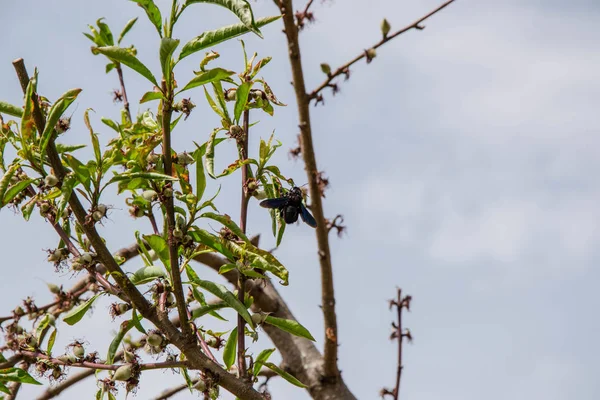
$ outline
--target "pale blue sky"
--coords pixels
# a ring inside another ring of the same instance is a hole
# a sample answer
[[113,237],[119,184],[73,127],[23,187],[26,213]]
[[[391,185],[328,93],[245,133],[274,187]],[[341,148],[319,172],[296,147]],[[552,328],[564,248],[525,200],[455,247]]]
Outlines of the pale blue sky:
[[[326,94],[326,107],[311,108],[319,166],[332,181],[324,203],[327,215],[344,214],[349,235],[332,241],[340,330],[340,363],[345,380],[359,399],[377,399],[380,387],[393,385],[396,345],[387,339],[392,316],[386,305],[398,285],[414,296],[413,310],[405,319],[416,340],[406,351],[402,396],[410,400],[596,399],[600,397],[597,360],[600,355],[597,293],[600,185],[597,181],[600,79],[600,8],[595,1],[484,1],[459,1],[426,23],[427,30],[409,33],[381,49],[372,64],[359,63],[337,97]],[[133,16],[141,17],[125,43],[136,43],[140,58],[158,72],[156,34],[135,3],[118,0],[92,2],[31,0],[5,3],[0,19],[5,37],[0,58],[0,99],[18,104],[22,96],[10,61],[23,56],[30,71],[39,66],[41,92],[52,100],[71,87],[82,87],[68,142],[88,141],[80,116],[87,107],[95,108],[94,126],[106,141],[112,133],[100,123],[99,117],[119,115],[109,93],[117,86],[116,75],[104,75],[104,60],[89,53],[90,42],[80,33],[101,16],[117,31]],[[378,39],[380,20],[385,17],[398,29],[440,4],[436,1],[356,1],[315,3],[316,23],[301,34],[303,57],[309,89],[322,81],[319,62],[338,66]],[[49,226],[35,216],[29,225],[6,209],[0,213],[3,288],[0,292],[3,315],[15,306],[15,298],[49,298],[44,282],[57,280],[41,249],[55,247],[56,239]],[[319,277],[313,230],[302,225],[289,227],[277,255],[291,271],[291,285],[281,289],[292,310],[322,344]],[[275,118],[262,117],[254,136],[267,137],[274,128],[285,149],[295,146],[297,123],[285,43],[279,22],[263,29],[265,40],[247,37],[247,49],[275,57],[263,74],[287,108],[276,110]],[[92,317],[72,329],[62,325],[57,350],[74,338],[84,338],[103,355],[119,322],[110,323],[105,304],[99,304]],[[235,22],[234,17],[218,7],[197,5],[182,18],[175,35],[185,41],[205,30]],[[204,141],[216,121],[207,111],[201,90],[190,93],[198,107],[174,137],[180,149],[194,141]],[[125,206],[114,198],[109,202],[116,207],[102,231],[113,249],[132,242],[132,229],[149,230],[147,223],[128,220]],[[138,399],[148,398],[182,378],[161,372],[143,376]],[[255,203],[250,210],[250,232],[263,234],[263,247],[272,248],[268,216]],[[238,211],[238,176],[224,180],[219,209],[234,215]],[[239,42],[232,41],[217,48],[222,66],[238,69],[242,63]],[[298,183],[306,182],[302,166],[281,151],[276,157],[280,167]],[[146,109],[135,102],[148,88],[146,82],[125,71],[133,111]],[[309,399],[303,391],[273,379],[271,387],[275,399]],[[274,15],[277,11],[271,1],[252,2],[256,16]],[[81,389],[65,392],[61,399],[76,399],[95,385],[90,379]],[[199,55],[180,65],[182,82],[199,61]],[[229,165],[234,155],[218,147],[217,166]],[[39,388],[25,387],[23,394],[32,398]],[[257,139],[251,141],[251,151],[257,151]],[[255,350],[271,345],[266,339]]]

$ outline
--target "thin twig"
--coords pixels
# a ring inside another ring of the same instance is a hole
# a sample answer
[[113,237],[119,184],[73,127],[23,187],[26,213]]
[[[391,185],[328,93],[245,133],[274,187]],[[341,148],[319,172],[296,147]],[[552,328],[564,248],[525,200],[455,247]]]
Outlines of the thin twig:
[[123,99],[124,107],[126,111],[129,121],[132,121],[129,104],[126,90],[123,77],[123,72],[121,66],[121,64],[117,62],[116,64],[116,68],[118,75],[121,88],[121,92],[123,96]]
[[403,365],[403,342],[405,337],[409,342],[413,340],[409,330],[404,331],[402,319],[403,309],[410,310],[410,303],[413,298],[409,295],[402,297],[402,291],[399,287],[397,290],[397,298],[394,300],[390,300],[390,309],[396,306],[397,316],[397,323],[392,322],[392,326],[393,330],[390,339],[394,340],[398,340],[397,367],[395,387],[391,390],[385,388],[380,391],[381,397],[390,396],[395,400],[399,400],[401,377],[404,366]]
[[[425,28],[420,24],[424,21],[454,2],[456,0],[449,0],[424,16],[396,32],[391,35],[386,35],[378,42],[369,48],[376,49],[398,36],[410,30],[414,29],[421,30]],[[327,87],[331,87],[331,83],[336,77],[347,73],[349,67],[367,56],[366,52],[363,52],[328,75],[327,79],[308,95],[310,100],[317,99],[320,92]]]
[[[34,362],[41,359],[48,360],[53,364],[79,368],[89,368],[97,370],[110,370],[115,371],[124,364],[109,364],[85,361],[66,362],[39,352],[27,351],[19,351],[25,357],[34,360]],[[174,368],[189,367],[189,361],[186,360],[182,361],[170,361],[139,364],[141,370],[163,369]]]

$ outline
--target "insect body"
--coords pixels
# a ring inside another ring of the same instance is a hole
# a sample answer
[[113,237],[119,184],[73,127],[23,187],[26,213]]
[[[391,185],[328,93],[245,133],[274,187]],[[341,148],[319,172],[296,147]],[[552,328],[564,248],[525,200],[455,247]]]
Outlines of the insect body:
[[287,224],[293,223],[297,221],[299,215],[305,223],[314,228],[316,228],[317,224],[314,218],[304,205],[302,191],[298,187],[294,187],[286,193],[283,197],[264,200],[260,204],[262,207],[274,209],[278,209],[281,216]]

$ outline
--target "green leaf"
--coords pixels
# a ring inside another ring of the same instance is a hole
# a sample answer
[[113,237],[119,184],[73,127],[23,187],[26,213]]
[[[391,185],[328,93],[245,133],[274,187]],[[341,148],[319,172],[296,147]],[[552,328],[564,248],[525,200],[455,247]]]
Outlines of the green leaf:
[[258,376],[259,372],[264,363],[265,363],[275,350],[275,348],[271,348],[273,349],[266,349],[260,352],[258,356],[256,358],[254,362],[253,370],[253,374],[254,376]]
[[45,314],[43,318],[41,319],[36,328],[36,330],[35,337],[40,345],[43,338],[44,337],[42,337],[45,332],[49,326],[52,319],[52,318],[49,314]]
[[74,308],[70,311],[67,314],[63,319],[63,321],[70,325],[73,325],[80,321],[90,308],[95,300],[103,293],[98,293],[90,298],[84,303]]
[[[250,32],[249,28],[243,24],[236,24],[205,32],[186,43],[179,54],[179,60],[180,60],[194,53],[216,45],[228,40],[244,34]],[[259,28],[279,19],[282,16],[274,16],[260,19],[256,21],[255,26]]]
[[154,180],[175,180],[177,179],[164,174],[153,172],[127,172],[113,176],[107,184],[108,185],[117,182],[126,181],[139,178],[143,179]]
[[250,241],[237,224],[232,220],[230,216],[226,214],[222,215],[211,212],[206,212],[199,217],[204,218],[209,218],[214,220],[220,223],[228,228],[241,239],[250,244]]
[[263,365],[275,372],[283,378],[294,385],[299,387],[302,388],[306,388],[309,386],[307,386],[301,382],[296,378],[287,372],[283,370],[274,364],[269,362],[265,362]]
[[118,332],[111,342],[108,351],[106,364],[113,364],[115,355],[118,349],[120,344],[127,333],[130,330],[136,325],[132,318],[132,320],[121,322],[120,328]]
[[158,32],[160,37],[162,38],[162,18],[160,10],[152,0],[131,0],[138,4],[138,5],[144,9],[151,23],[154,25]]
[[210,70],[202,72],[195,77],[186,84],[178,93],[188,90],[192,88],[200,86],[213,82],[222,80],[234,74],[236,72],[220,68],[215,68]]
[[227,370],[229,370],[234,363],[235,362],[237,345],[237,327],[232,330],[226,343],[223,352],[223,359]]
[[[11,395],[11,392],[6,385],[1,382],[0,383],[0,392],[2,392],[6,394]],[[4,400],[4,397],[0,397],[0,399]]]
[[214,152],[216,135],[220,129],[214,129],[209,138],[206,148],[206,155],[205,160],[207,173],[214,179],[216,179],[214,172],[214,162],[215,150]]
[[103,41],[106,45],[110,46],[114,45],[114,41],[112,33],[110,29],[107,24],[103,23],[102,20],[106,18],[101,18],[97,20],[97,24],[100,30],[100,35]]
[[14,367],[12,368],[8,368],[0,370],[0,381],[6,381],[24,383],[28,384],[43,385],[34,379],[29,373],[24,370],[19,368]]
[[60,154],[68,152],[71,152],[87,147],[87,146],[83,144],[77,145],[70,145],[58,143],[56,145],[57,152]]
[[226,321],[223,317],[216,313],[214,311],[229,307],[225,302],[219,302],[221,303],[208,304],[192,310],[192,319],[194,320],[203,316],[209,314],[218,318],[219,319]]
[[98,137],[93,131],[89,118],[89,111],[94,109],[89,108],[85,110],[84,115],[84,122],[90,133],[92,143],[97,164],[101,164],[102,156],[99,142]]
[[225,286],[210,281],[200,280],[195,273],[191,266],[187,264],[186,270],[188,277],[193,284],[206,290],[222,300],[232,308],[237,311],[253,330],[254,326],[251,316],[246,308],[236,297],[232,292],[228,291]]
[[261,269],[270,272],[281,279],[281,284],[287,287],[289,278],[289,273],[285,267],[270,253],[264,250],[258,248],[249,243],[245,243],[241,245],[231,241],[226,243],[228,248],[236,257],[245,259],[250,261],[252,267]]
[[256,25],[250,4],[245,0],[186,0],[185,6],[196,3],[205,3],[218,5],[227,8],[237,16],[245,27],[262,38],[262,36]]
[[157,235],[153,234],[154,235],[144,235],[143,237],[146,241],[150,247],[156,254],[166,267],[170,270],[170,261],[169,250],[167,242],[162,236]]
[[24,106],[23,110],[23,114],[21,118],[21,143],[26,154],[29,154],[29,147],[36,129],[33,118],[33,102],[32,97],[37,84],[37,77],[34,73],[34,77],[29,82],[26,89]]
[[154,280],[158,278],[166,278],[167,276],[163,268],[153,265],[149,265],[151,266],[146,266],[139,269],[130,277],[131,282],[135,285],[145,284]]
[[123,39],[125,36],[137,21],[138,20],[137,16],[136,18],[129,20],[121,32],[118,39],[117,43],[120,44],[120,43]]
[[63,180],[61,188],[61,194],[62,196],[57,206],[56,215],[58,216],[62,216],[65,209],[72,193],[73,189],[77,183],[75,175],[70,172]]
[[5,173],[0,180],[0,207],[2,207],[6,204],[3,201],[6,192],[8,188],[10,182],[12,178],[21,166],[19,163],[16,163],[11,165]]
[[279,318],[271,316],[266,316],[265,323],[275,326],[282,330],[292,334],[296,336],[302,337],[310,340],[315,342],[315,340],[308,330],[296,321],[292,320]]
[[198,148],[194,153],[194,157],[196,166],[196,199],[201,200],[206,188],[206,176],[204,170],[204,165],[202,159],[207,147],[202,148],[196,144]]
[[149,69],[140,61],[127,49],[114,46],[107,47],[93,47],[92,50],[93,54],[102,54],[114,61],[119,62],[129,67],[143,76],[156,86],[159,86],[155,78]]
[[118,133],[120,133],[119,125],[115,122],[114,121],[107,118],[101,118],[101,121],[106,125],[114,130]]
[[233,253],[226,247],[220,242],[219,238],[202,229],[193,226],[188,232],[195,242],[201,243],[215,250],[226,257],[228,259],[233,261],[234,257]]
[[86,166],[81,163],[78,159],[73,156],[69,154],[65,154],[62,158],[66,158],[68,165],[71,167],[77,178],[88,191],[90,191],[90,181],[91,179],[90,172]]
[[207,87],[203,87],[206,99],[210,106],[221,118],[221,119],[225,119],[226,118],[224,113],[216,104],[208,92],[206,88]]
[[10,115],[16,117],[21,118],[23,114],[23,110],[22,108],[8,103],[3,101],[0,101],[0,113],[2,113]]
[[241,116],[246,107],[251,86],[251,82],[245,82],[237,88],[236,95],[236,101],[234,109],[234,120],[236,123],[239,122]]
[[181,41],[166,37],[161,40],[159,53],[161,66],[162,68],[164,78],[170,81],[171,79],[172,60],[171,56]]
[[55,127],[59,120],[66,110],[74,101],[82,90],[83,89],[71,89],[63,94],[52,106],[49,111],[49,112],[45,127],[40,139],[40,149],[39,151],[42,158],[45,154],[46,148],[53,136]]
[[140,322],[143,318],[140,314],[139,319],[135,308],[133,308],[132,311],[132,320],[136,329],[141,333],[143,334],[147,334],[147,333],[143,327]]
[[51,355],[55,342],[57,333],[57,329],[55,327],[49,337],[47,348],[47,351],[46,351],[48,355]]
[[145,93],[144,94],[140,100],[140,103],[143,103],[155,100],[160,100],[164,98],[163,93],[154,91],[150,91]]
[[221,274],[221,275],[231,271],[237,269],[237,265],[232,263],[226,263],[228,264],[224,264],[219,268],[219,272],[217,273]]
[[9,188],[6,192],[4,197],[0,203],[0,206],[5,205],[9,203],[20,193],[31,184],[37,181],[37,179],[28,179],[24,181],[20,181],[14,185]]

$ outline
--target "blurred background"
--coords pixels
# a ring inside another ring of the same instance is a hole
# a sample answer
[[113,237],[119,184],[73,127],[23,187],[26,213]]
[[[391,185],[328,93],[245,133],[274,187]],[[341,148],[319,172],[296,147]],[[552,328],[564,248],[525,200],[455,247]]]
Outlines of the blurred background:
[[[482,0],[457,2],[424,23],[426,30],[409,32],[381,48],[372,64],[358,63],[336,97],[325,92],[325,106],[311,108],[317,162],[331,182],[324,205],[327,216],[343,215],[348,229],[343,238],[331,237],[339,327],[340,363],[344,379],[358,399],[376,399],[382,386],[393,387],[396,365],[396,343],[388,339],[394,314],[387,306],[398,285],[415,299],[403,322],[413,332],[414,344],[405,348],[401,398],[414,400],[589,399],[600,399],[597,360],[600,355],[598,309],[599,216],[600,184],[594,171],[599,169],[600,93],[600,3],[593,1]],[[87,143],[90,138],[81,121],[85,108],[93,107],[92,123],[105,144],[113,132],[100,122],[100,117],[119,118],[120,104],[113,104],[111,91],[119,86],[115,72],[105,75],[105,58],[90,53],[90,42],[81,33],[102,16],[117,35],[130,18],[141,17],[123,44],[136,44],[139,58],[154,71],[159,71],[157,34],[143,12],[132,2],[117,0],[86,2],[70,0],[40,2],[30,0],[3,4],[0,22],[5,35],[0,55],[0,99],[19,105],[23,96],[10,61],[23,56],[30,73],[40,68],[39,92],[53,101],[69,88],[84,88],[74,107],[73,128],[60,139],[70,143]],[[354,0],[349,2],[316,0],[311,8],[317,20],[301,33],[301,51],[309,90],[325,79],[318,65],[325,61],[335,69],[380,39],[379,23],[385,16],[395,31],[440,5],[437,1]],[[6,315],[26,296],[33,296],[40,305],[52,298],[44,282],[72,283],[71,274],[56,274],[43,249],[56,247],[58,241],[51,228],[36,213],[28,224],[6,208],[0,212],[0,314]],[[307,183],[302,163],[288,157],[287,149],[296,147],[297,117],[286,45],[281,20],[262,29],[265,39],[245,35],[247,51],[274,58],[261,73],[287,108],[276,108],[274,118],[254,113],[261,121],[251,132],[250,155],[257,153],[259,140],[273,133],[283,144],[273,161],[299,184]],[[290,286],[278,288],[298,319],[323,344],[318,263],[314,231],[303,224],[289,227],[276,255],[290,270]],[[76,338],[87,340],[87,348],[104,354],[120,321],[111,322],[106,300],[73,328],[61,323],[55,353]],[[178,150],[190,149],[193,141],[204,142],[217,122],[199,88],[189,92],[198,107],[174,133],[174,147]],[[114,207],[101,230],[113,251],[134,241],[133,230],[151,231],[147,221],[130,219],[122,199],[110,194],[103,200]],[[238,22],[233,15],[218,6],[196,5],[185,12],[173,35],[185,42],[203,31]],[[148,399],[184,379],[168,371],[143,373],[137,399]],[[249,209],[249,233],[261,235],[261,248],[273,248],[269,214],[254,202]],[[237,217],[239,206],[239,178],[237,174],[220,180],[219,210]],[[214,48],[222,57],[213,64],[236,70],[244,68],[240,42],[234,40]],[[126,68],[125,79],[133,113],[152,107],[136,102],[150,86]],[[274,399],[304,400],[310,396],[279,378],[268,383]],[[203,56],[203,51],[179,64],[176,74],[179,83],[187,81]],[[89,380],[59,397],[68,399],[92,398],[96,382]],[[231,144],[217,147],[216,171],[235,160]],[[251,2],[257,18],[279,13],[271,1]],[[230,329],[235,317],[228,313],[229,325],[206,320],[205,327]],[[21,398],[32,398],[44,388],[23,386]],[[221,279],[200,265],[195,268],[205,279]],[[272,345],[264,333],[254,352]],[[133,260],[125,269],[135,271],[142,262]],[[214,193],[219,185],[210,181],[206,194]],[[177,399],[191,398],[190,392],[181,392]],[[295,9],[304,8],[304,2],[295,1]],[[164,9],[170,2],[156,1]]]

